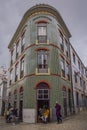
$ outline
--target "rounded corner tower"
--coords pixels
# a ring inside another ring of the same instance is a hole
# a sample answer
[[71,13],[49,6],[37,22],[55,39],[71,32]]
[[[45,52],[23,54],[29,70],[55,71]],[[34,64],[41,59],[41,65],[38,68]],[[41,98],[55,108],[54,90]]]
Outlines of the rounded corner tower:
[[32,7],[26,12],[21,21],[8,47],[10,51],[11,56],[9,70],[9,80],[8,97],[9,101],[8,106],[13,105],[13,106],[18,108],[19,116],[21,120],[26,121],[25,116],[29,117],[28,122],[32,123],[33,122],[40,122],[39,116],[38,114],[39,108],[43,108],[48,107],[50,111],[49,117],[49,121],[51,121],[56,120],[55,115],[55,106],[56,100],[60,105],[61,103],[62,112],[63,116],[66,116],[72,113],[72,90],[71,86],[70,67],[70,53],[69,49],[70,45],[69,39],[71,35],[62,18],[58,11],[53,7],[49,5],[44,4],[40,4]]

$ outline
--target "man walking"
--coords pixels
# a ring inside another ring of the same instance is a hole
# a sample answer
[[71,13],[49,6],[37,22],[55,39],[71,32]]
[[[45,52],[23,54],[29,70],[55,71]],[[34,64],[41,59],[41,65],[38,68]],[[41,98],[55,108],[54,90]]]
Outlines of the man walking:
[[61,107],[56,101],[56,103],[55,107],[56,111],[57,122],[60,123],[61,122],[62,124],[61,113]]

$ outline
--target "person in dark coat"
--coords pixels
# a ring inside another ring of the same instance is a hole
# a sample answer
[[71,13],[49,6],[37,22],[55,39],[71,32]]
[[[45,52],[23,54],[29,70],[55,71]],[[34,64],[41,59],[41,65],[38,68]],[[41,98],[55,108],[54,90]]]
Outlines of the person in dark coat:
[[57,122],[60,123],[61,122],[62,124],[61,113],[61,105],[59,105],[56,101],[56,103],[55,107],[56,111]]

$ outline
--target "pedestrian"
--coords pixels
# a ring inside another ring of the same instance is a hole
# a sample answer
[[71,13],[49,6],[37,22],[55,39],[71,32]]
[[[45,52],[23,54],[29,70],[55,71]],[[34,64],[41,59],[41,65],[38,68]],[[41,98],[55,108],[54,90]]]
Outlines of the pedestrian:
[[10,116],[9,109],[10,108],[8,108],[5,113],[5,117],[7,124],[9,120],[9,114]]
[[41,118],[43,115],[43,110],[40,106],[38,113],[39,117]]
[[49,122],[48,121],[49,113],[50,112],[48,108],[49,107],[46,107],[44,112],[43,115],[44,116],[41,116],[42,121],[45,123]]
[[13,112],[13,124],[14,126],[17,121],[19,119],[17,118],[18,116],[18,111],[16,107],[14,107]]
[[55,107],[56,111],[57,123],[61,123],[60,122],[62,123],[62,119],[61,116],[62,118],[61,113],[61,106],[60,103],[59,105],[57,101]]

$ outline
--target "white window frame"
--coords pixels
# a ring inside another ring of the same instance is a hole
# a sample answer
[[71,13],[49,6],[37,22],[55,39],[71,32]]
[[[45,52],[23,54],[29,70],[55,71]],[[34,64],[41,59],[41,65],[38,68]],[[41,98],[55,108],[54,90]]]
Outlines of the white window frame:
[[[37,89],[37,100],[49,100],[49,93],[49,89]],[[40,94],[39,91],[42,91],[41,95],[42,97],[43,98],[39,98]],[[48,96],[48,98],[44,98],[44,95],[47,96]],[[46,91],[44,90],[48,91],[46,94],[45,93],[44,91]]]

